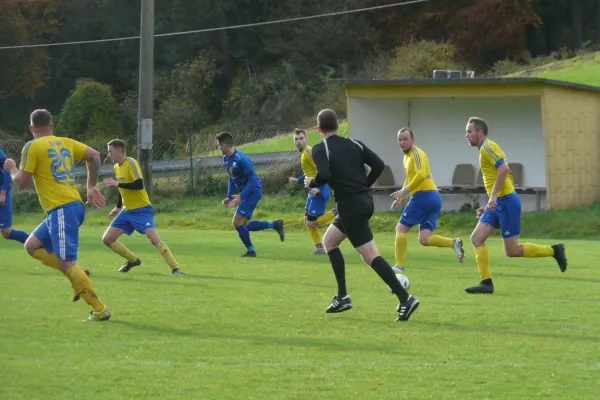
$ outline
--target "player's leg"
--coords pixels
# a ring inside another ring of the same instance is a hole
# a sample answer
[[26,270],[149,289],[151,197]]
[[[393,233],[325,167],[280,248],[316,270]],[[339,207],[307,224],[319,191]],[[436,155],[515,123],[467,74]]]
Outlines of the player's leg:
[[47,219],[39,224],[26,241],[24,245],[26,252],[33,258],[39,261],[44,265],[62,272],[60,268],[58,260],[52,250],[52,244]]
[[284,240],[284,235],[283,220],[279,219],[278,220],[256,221],[252,221],[252,216],[263,194],[260,193],[249,196],[247,200],[243,198],[235,214],[239,214],[247,219],[247,228],[250,232],[266,230],[267,229],[274,229],[278,234],[282,243]]
[[72,301],[76,301],[82,298],[93,310],[88,319],[92,321],[99,321],[108,320],[110,316],[109,310],[98,297],[90,279],[78,263],[79,229],[85,217],[85,207],[80,203],[74,203],[50,212],[47,221],[52,245],[52,249],[58,260],[59,266],[61,270],[67,277],[71,283],[75,294]]
[[9,193],[6,197],[4,205],[0,207],[0,231],[3,237],[8,240],[12,240],[17,241],[24,244],[27,239],[29,234],[23,231],[12,229],[12,197]]
[[244,209],[240,210],[239,206],[233,217],[232,222],[234,227],[238,233],[240,239],[246,248],[246,253],[241,256],[244,257],[256,257],[256,252],[250,238],[250,234],[247,225],[248,219],[239,213],[240,211],[245,214]]
[[177,262],[168,246],[160,239],[154,227],[154,222],[152,221],[153,227],[145,230],[144,234],[146,235],[152,244],[159,252],[171,270],[171,275],[183,275],[183,273],[180,269]]
[[337,215],[337,209],[333,209],[329,211],[325,212],[326,207],[328,202],[330,198],[330,189],[328,185],[323,185],[319,193],[314,197],[318,198],[316,206],[318,207],[317,213],[318,217],[316,221],[317,221],[319,227],[329,224]]
[[120,267],[118,271],[124,273],[128,272],[132,268],[141,264],[141,260],[122,243],[117,239],[124,233],[129,236],[133,233],[134,229],[132,224],[131,217],[126,210],[122,210],[113,220],[104,233],[102,239],[102,243],[108,247],[114,252],[126,260],[126,263]]
[[520,232],[520,224],[521,204],[518,196],[516,193],[499,200],[497,210],[506,255],[510,257],[523,257],[528,258],[551,257],[555,258],[561,271],[564,272],[567,268],[567,263],[564,246],[561,242],[554,245],[539,245],[532,243],[527,243],[519,244],[518,239]]
[[480,284],[470,287],[465,288],[465,292],[473,294],[491,294],[494,290],[491,274],[489,254],[486,244],[487,239],[499,229],[499,223],[497,218],[497,214],[486,209],[480,219],[480,220],[471,235],[471,241],[475,251],[475,258],[480,276]]
[[306,214],[305,217],[304,222],[313,243],[316,249],[312,252],[312,255],[325,255],[326,251],[324,250],[319,229],[319,225],[317,221],[317,216]]
[[398,273],[404,273],[405,269],[405,257],[407,246],[407,236],[411,226],[405,226],[402,222],[398,222],[396,226],[395,247],[395,264],[393,270]]
[[352,308],[352,303],[347,291],[345,269],[345,260],[338,246],[347,238],[344,229],[339,218],[335,218],[332,223],[328,228],[323,238],[323,244],[329,258],[336,281],[337,285],[337,295],[334,296],[330,305],[326,310],[326,313],[337,313],[346,311]]

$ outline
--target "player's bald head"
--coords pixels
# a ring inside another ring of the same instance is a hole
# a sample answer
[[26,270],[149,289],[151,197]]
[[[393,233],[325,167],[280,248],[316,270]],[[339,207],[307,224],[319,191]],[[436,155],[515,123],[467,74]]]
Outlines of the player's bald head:
[[407,127],[402,127],[398,132],[398,138],[400,138],[402,136],[408,136],[411,138],[409,139],[414,139],[414,133],[411,129]]
[[52,115],[48,110],[44,109],[36,109],[31,113],[30,118],[30,123],[32,127],[39,128],[50,127],[52,124]]

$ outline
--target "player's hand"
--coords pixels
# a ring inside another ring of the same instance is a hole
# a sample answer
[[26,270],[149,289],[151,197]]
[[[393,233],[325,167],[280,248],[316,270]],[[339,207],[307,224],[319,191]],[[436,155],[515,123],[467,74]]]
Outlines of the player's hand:
[[110,211],[108,215],[108,219],[111,220],[115,218],[119,213],[121,210],[121,208],[118,208],[116,207]]
[[12,171],[15,169],[16,169],[16,162],[12,159],[8,158],[10,159],[6,159],[4,163],[4,170],[10,173]]
[[104,185],[110,187],[118,187],[118,183],[115,179],[111,178],[105,178],[103,181]]
[[320,191],[320,189],[318,188],[311,188],[309,192],[312,196],[316,196]]
[[481,207],[476,210],[476,218],[478,218],[479,219],[482,215],[485,209],[482,207]]
[[294,177],[289,177],[288,180],[289,183],[294,184],[298,184],[298,179]]
[[234,207],[240,204],[242,199],[241,199],[239,195],[234,195],[231,200],[229,204],[229,207]]
[[222,200],[222,205],[225,207],[229,207],[231,200],[232,199],[226,198]]
[[3,207],[5,205],[6,197],[6,191],[0,191],[0,207]]
[[494,211],[497,205],[497,200],[495,196],[493,196],[489,198],[488,202],[486,207],[491,211]]
[[405,189],[401,189],[391,194],[390,197],[392,197],[395,199],[401,199],[401,198],[406,196],[407,195],[407,191]]
[[401,200],[397,200],[395,199],[392,204],[391,206],[391,210],[394,211],[401,205]]
[[305,187],[309,189],[310,189],[310,184],[314,178],[310,177],[305,177],[304,184]]
[[98,188],[94,187],[88,187],[87,196],[87,203],[85,204],[92,205],[95,207],[100,208],[104,207],[106,204],[105,198],[103,197]]

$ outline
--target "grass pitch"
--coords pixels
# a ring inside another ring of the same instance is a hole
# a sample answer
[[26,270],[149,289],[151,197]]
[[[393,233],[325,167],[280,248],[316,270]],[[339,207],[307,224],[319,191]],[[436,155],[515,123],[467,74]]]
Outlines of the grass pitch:
[[[126,275],[116,272],[122,261],[100,243],[101,227],[83,227],[81,262],[91,269],[94,286],[113,314],[107,323],[83,323],[89,309],[82,302],[71,304],[71,286],[60,274],[29,259],[17,243],[0,241],[0,302],[3,314],[0,329],[0,399],[67,399],[83,397],[97,399],[482,399],[597,399],[597,383],[600,379],[599,356],[600,269],[596,268],[597,251],[594,242],[566,241],[569,270],[562,275],[552,259],[509,259],[503,255],[499,240],[489,242],[496,292],[490,296],[468,296],[462,289],[479,281],[470,247],[463,265],[457,263],[450,249],[421,248],[412,233],[407,256],[410,290],[422,303],[408,323],[395,323],[396,302],[373,271],[346,245],[343,249],[347,264],[347,278],[355,309],[334,316],[323,313],[335,292],[335,281],[326,257],[309,256],[312,246],[306,232],[290,232],[283,244],[271,230],[252,234],[260,258],[238,259],[243,249],[234,231],[163,229],[159,223],[159,233],[170,246],[187,276],[170,276],[168,268],[143,236],[123,240],[144,262]],[[393,261],[393,235],[376,234],[379,248],[388,260]]]

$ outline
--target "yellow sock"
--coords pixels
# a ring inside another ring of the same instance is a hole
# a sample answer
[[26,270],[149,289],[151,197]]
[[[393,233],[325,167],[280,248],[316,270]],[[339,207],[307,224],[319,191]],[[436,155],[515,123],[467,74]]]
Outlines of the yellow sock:
[[158,246],[156,246],[161,255],[171,269],[174,269],[178,267],[178,265],[171,252],[167,245],[162,242],[160,242]]
[[134,262],[139,258],[118,240],[108,246],[114,252],[124,258],[128,261],[130,262]]
[[318,228],[308,228],[308,231],[313,242],[315,246],[319,244],[321,244],[321,236],[319,231]]
[[491,279],[491,273],[489,257],[489,253],[486,245],[475,248],[477,266],[480,274],[480,280],[482,281],[486,279]]
[[57,258],[53,253],[49,253],[44,249],[38,249],[33,253],[32,257],[37,260],[41,262],[42,264],[60,271],[60,269]]
[[96,293],[89,278],[78,263],[76,265],[69,269],[65,274],[71,283],[76,296],[80,296],[84,301],[92,307],[95,312],[100,312],[104,309],[104,305],[99,298]]
[[554,255],[554,251],[551,246],[545,245],[538,245],[531,243],[522,243],[523,251],[523,257],[530,258],[547,257],[551,257]]
[[331,211],[329,211],[317,218],[317,223],[321,226],[326,224],[330,222],[335,218],[335,214]]
[[454,240],[452,239],[436,235],[431,235],[428,240],[428,246],[439,247],[453,247],[454,243]]
[[403,233],[396,233],[395,242],[395,258],[396,266],[400,268],[404,267],[405,259],[405,254],[407,246],[407,234]]

